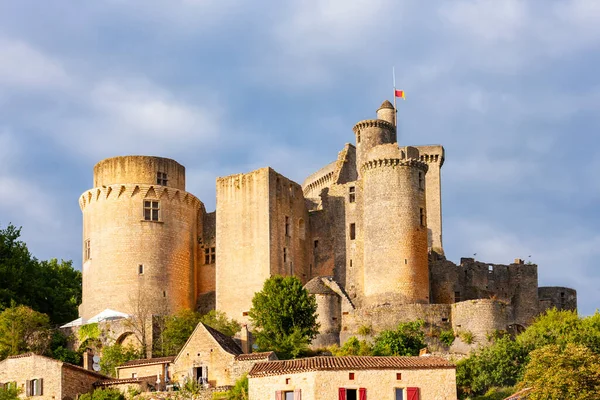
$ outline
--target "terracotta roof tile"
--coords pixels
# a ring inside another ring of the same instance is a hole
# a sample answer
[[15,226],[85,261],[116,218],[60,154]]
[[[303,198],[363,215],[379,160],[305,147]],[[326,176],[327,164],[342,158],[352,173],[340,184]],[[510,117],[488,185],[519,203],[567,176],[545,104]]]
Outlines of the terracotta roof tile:
[[170,363],[174,361],[175,360],[175,356],[171,356],[167,357],[163,357],[146,359],[144,359],[131,360],[127,362],[116,368],[128,367],[140,365],[155,364]]
[[8,356],[7,358],[9,359],[13,359],[29,357],[35,355],[35,353],[31,352],[27,353],[25,353],[16,355]]
[[275,354],[271,351],[267,352],[263,352],[246,354],[241,354],[236,356],[236,360],[243,361],[258,360],[267,359],[273,354]]
[[101,380],[94,383],[94,386],[109,386],[118,384],[137,383],[143,382],[151,380],[156,381],[157,377],[156,374],[152,376],[141,377],[135,378],[109,379]]
[[379,109],[392,109],[394,108],[392,104],[389,100],[385,100],[381,105]]
[[391,357],[357,356],[338,357],[328,356],[316,357],[290,360],[259,362],[254,365],[249,374],[250,377],[257,377],[284,374],[314,371],[351,370],[386,369],[432,369],[455,368],[455,365],[442,358],[429,356],[425,357]]

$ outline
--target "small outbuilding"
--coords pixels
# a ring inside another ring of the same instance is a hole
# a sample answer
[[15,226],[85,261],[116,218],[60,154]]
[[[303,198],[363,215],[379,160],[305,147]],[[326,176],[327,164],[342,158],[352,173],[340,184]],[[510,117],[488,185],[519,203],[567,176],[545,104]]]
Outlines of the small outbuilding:
[[273,399],[278,400],[330,400],[334,399],[345,400],[457,400],[455,365],[442,358],[429,356],[417,357],[384,357],[362,356],[334,357],[330,356],[278,361],[260,362],[254,365],[249,374],[249,400]]

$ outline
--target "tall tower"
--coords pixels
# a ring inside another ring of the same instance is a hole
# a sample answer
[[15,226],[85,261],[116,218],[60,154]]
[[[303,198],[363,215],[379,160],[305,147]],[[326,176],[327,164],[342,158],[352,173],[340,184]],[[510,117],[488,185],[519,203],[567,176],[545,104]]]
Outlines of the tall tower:
[[195,307],[197,248],[198,235],[201,235],[204,207],[196,197],[185,191],[185,168],[172,159],[144,156],[125,156],[106,159],[95,165],[94,172],[94,188],[82,194],[79,201],[83,216],[83,297],[79,315],[86,320],[107,308],[126,313],[135,313],[141,306],[148,312],[157,314]]
[[384,103],[378,111],[378,119],[358,122],[354,128],[357,139],[357,167],[362,181],[363,201],[363,212],[362,235],[364,242],[363,274],[364,278],[364,300],[366,304],[382,304],[429,303],[428,243],[426,210],[425,177],[428,168],[427,163],[420,160],[419,151],[413,147],[399,148],[396,139],[395,127],[392,121],[386,120],[393,118],[393,107],[391,113],[389,101]]

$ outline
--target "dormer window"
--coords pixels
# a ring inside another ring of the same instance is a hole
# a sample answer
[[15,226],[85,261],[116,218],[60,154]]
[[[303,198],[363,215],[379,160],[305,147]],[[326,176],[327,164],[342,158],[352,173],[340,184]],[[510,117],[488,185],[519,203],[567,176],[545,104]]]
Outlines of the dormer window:
[[167,173],[163,172],[157,172],[157,185],[166,186],[167,186],[168,181],[167,177]]

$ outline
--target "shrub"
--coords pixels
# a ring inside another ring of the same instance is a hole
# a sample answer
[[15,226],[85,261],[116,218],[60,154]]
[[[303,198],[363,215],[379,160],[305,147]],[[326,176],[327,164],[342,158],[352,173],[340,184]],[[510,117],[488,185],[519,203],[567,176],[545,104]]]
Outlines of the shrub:
[[474,337],[472,332],[468,331],[463,331],[459,333],[459,336],[462,341],[467,344],[472,344],[474,340]]
[[440,333],[439,338],[441,342],[447,346],[451,346],[455,339],[455,336],[453,330],[445,330]]
[[126,400],[124,395],[117,389],[112,389],[102,389],[96,390],[92,392],[80,395],[78,400]]

